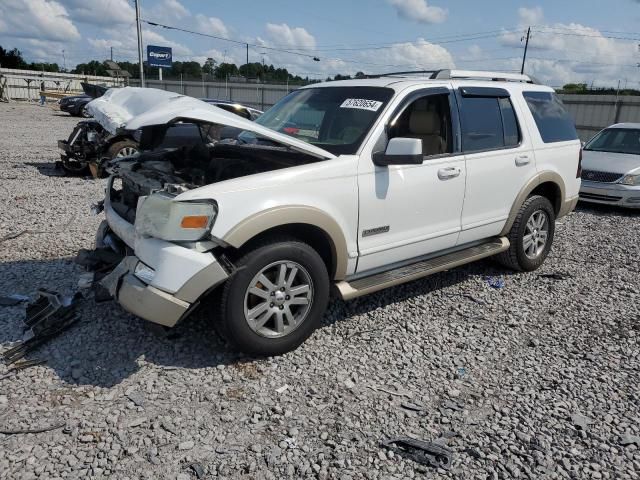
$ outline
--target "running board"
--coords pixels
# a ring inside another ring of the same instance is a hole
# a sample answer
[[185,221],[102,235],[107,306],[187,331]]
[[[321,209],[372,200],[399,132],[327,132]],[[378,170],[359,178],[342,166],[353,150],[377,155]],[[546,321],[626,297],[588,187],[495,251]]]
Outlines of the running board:
[[506,251],[511,246],[509,241],[505,236],[486,243],[441,256],[420,261],[394,269],[349,281],[342,281],[336,284],[339,294],[343,300],[348,300],[393,286],[405,283],[485,258]]

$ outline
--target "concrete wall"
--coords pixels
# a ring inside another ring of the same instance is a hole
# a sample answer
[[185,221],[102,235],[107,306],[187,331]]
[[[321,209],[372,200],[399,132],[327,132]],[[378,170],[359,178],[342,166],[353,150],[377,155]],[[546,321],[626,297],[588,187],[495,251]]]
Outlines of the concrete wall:
[[44,80],[46,90],[55,93],[62,95],[67,94],[77,94],[82,93],[81,82],[85,82],[109,86],[124,86],[124,79],[119,78],[62,73],[43,72],[31,70],[25,70],[0,68],[0,87],[6,82],[6,94],[10,99],[21,100],[35,100],[39,99],[40,82]]
[[[274,84],[211,82],[206,82],[171,80],[162,81],[146,79],[146,86],[161,89],[195,97],[234,101],[264,111],[270,107],[292,90],[296,90],[297,86],[278,85]],[[138,80],[130,80],[130,86],[139,86]]]
[[587,141],[602,129],[615,123],[630,122],[640,122],[640,96],[591,95],[566,95],[559,95],[568,110],[574,118],[581,140]]

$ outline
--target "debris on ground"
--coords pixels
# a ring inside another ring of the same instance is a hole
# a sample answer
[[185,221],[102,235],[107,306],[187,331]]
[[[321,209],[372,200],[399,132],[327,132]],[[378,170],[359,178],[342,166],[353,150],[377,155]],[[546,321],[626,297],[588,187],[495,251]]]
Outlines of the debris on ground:
[[381,441],[379,445],[401,456],[412,460],[421,464],[447,470],[451,467],[453,453],[451,449],[439,443],[425,441],[416,439],[409,437],[399,437]]
[[415,401],[412,401],[408,402],[403,402],[401,403],[401,407],[405,409],[418,412],[422,412],[426,410],[426,405],[425,405],[420,402]]
[[570,417],[571,421],[576,428],[576,429],[584,431],[588,430],[588,426],[594,423],[594,420],[588,417],[584,416],[580,414],[572,414]]
[[204,467],[200,464],[196,462],[189,464],[189,468],[193,471],[198,479],[200,479],[204,478],[205,474],[205,472]]
[[15,363],[8,369],[7,373],[0,378],[2,380],[9,377],[19,371],[21,371],[31,367],[40,365],[45,364],[48,360],[38,359],[33,360],[21,361]]
[[24,322],[26,326],[24,339],[15,346],[4,352],[2,356],[6,363],[14,363],[28,353],[73,324],[80,318],[75,309],[77,302],[81,297],[78,293],[74,296],[64,296],[52,291],[41,289],[38,293],[38,298],[26,307],[26,316]]
[[442,409],[447,409],[455,411],[461,411],[465,408],[458,402],[449,400],[445,400],[442,405]]
[[20,429],[13,429],[15,430],[7,429],[0,429],[0,434],[8,435],[25,434],[29,434],[42,433],[62,428],[66,426],[66,422],[60,422],[44,427],[39,427]]
[[500,289],[504,288],[505,284],[505,282],[503,278],[497,277],[487,277],[486,281],[491,288],[496,289]]
[[22,295],[16,294],[5,296],[0,296],[0,306],[14,306],[26,301],[30,300],[30,297]]
[[136,406],[140,407],[144,407],[145,400],[144,396],[141,392],[137,391],[132,391],[126,394],[126,395],[129,400],[133,402]]

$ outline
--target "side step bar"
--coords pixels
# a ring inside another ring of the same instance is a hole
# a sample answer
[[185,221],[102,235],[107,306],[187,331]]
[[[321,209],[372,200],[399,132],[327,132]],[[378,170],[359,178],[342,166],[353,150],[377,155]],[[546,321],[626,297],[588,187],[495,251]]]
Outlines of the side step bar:
[[505,251],[511,246],[509,241],[505,236],[486,243],[441,256],[421,261],[369,276],[349,281],[342,281],[336,284],[339,294],[343,300],[348,300],[384,289],[393,286],[408,282],[485,258]]

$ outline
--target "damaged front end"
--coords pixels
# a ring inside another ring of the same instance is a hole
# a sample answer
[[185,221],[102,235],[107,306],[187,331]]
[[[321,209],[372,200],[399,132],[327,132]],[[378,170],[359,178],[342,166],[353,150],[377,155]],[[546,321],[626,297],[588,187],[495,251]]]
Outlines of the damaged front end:
[[67,172],[73,174],[83,174],[87,172],[92,162],[97,163],[104,148],[111,136],[97,121],[92,120],[80,121],[72,132],[67,140],[59,140],[58,145],[61,159],[58,165]]
[[[132,157],[114,159],[105,163],[105,169],[110,175],[103,204],[106,222],[98,233],[96,244],[122,254],[123,260],[100,281],[100,285],[128,311],[147,320],[171,327],[190,313],[207,294],[225,281],[235,268],[225,255],[225,243],[210,234],[219,212],[215,198],[182,201],[180,195],[198,188],[238,178],[316,162],[333,156],[322,150],[191,98],[181,97],[129,121],[127,125],[140,131],[142,152]],[[160,147],[168,129],[183,123],[198,126],[197,141],[178,147]],[[225,130],[228,126],[251,134],[225,139]],[[111,104],[104,112],[119,110]]]

